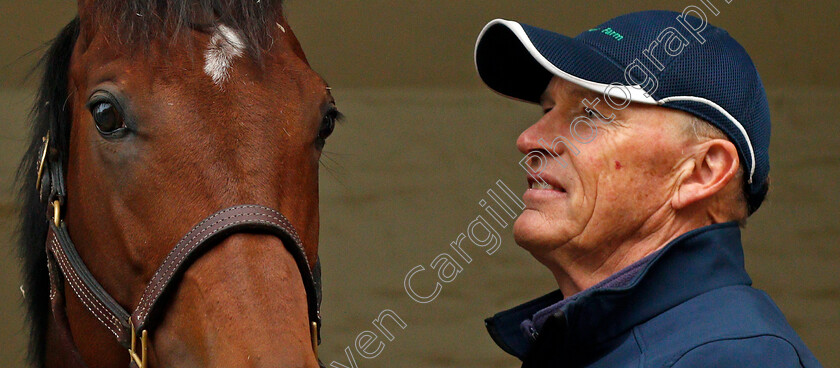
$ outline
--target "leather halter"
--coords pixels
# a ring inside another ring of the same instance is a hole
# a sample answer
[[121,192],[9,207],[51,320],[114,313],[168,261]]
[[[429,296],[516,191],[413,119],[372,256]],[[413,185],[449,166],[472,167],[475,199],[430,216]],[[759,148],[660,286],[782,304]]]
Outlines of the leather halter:
[[77,297],[95,318],[111,332],[119,343],[129,351],[131,368],[147,368],[148,331],[150,327],[149,316],[164,309],[160,298],[166,290],[174,285],[173,278],[190,266],[188,260],[194,254],[218,244],[220,240],[234,233],[245,232],[265,233],[278,237],[293,257],[301,274],[306,293],[312,345],[317,360],[320,340],[320,266],[317,262],[313,273],[299,237],[291,223],[280,213],[270,208],[258,205],[239,205],[218,211],[193,227],[172,249],[147,285],[137,306],[130,314],[100,285],[85,265],[69,236],[66,226],[61,219],[61,210],[66,194],[61,161],[50,154],[50,141],[48,133],[43,139],[44,143],[38,168],[37,188],[42,201],[52,208],[46,243],[46,249],[51,288],[50,293],[52,311],[58,328],[59,337],[64,345],[71,349],[77,361],[69,362],[67,366],[86,367],[71,336],[64,306],[64,280],[68,283]]

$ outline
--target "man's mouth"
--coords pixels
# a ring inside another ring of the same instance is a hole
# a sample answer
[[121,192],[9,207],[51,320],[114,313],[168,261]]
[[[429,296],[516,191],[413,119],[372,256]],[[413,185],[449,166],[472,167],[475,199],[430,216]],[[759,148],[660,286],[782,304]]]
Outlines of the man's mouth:
[[551,190],[565,193],[566,191],[562,186],[558,185],[554,185],[549,183],[545,181],[537,181],[532,178],[528,178],[529,189],[544,190]]

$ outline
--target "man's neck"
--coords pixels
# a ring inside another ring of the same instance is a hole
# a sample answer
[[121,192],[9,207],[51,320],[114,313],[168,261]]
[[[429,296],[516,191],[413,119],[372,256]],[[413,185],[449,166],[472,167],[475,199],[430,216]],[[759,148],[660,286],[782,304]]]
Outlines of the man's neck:
[[631,237],[607,244],[600,244],[590,252],[570,254],[575,251],[567,252],[568,247],[560,247],[548,257],[541,257],[540,261],[551,270],[564,296],[568,297],[590,288],[614,274],[663,248],[670,242],[684,233],[709,224],[695,221],[677,221],[673,218],[659,226],[643,225]]

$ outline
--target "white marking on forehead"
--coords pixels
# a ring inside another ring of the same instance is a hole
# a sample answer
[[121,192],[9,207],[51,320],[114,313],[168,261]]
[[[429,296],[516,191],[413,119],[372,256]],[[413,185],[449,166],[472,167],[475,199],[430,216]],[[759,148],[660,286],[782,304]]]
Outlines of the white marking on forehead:
[[221,24],[216,27],[206,51],[204,53],[206,62],[204,69],[205,73],[211,77],[214,83],[220,87],[228,79],[231,66],[234,58],[241,56],[245,48],[245,45],[239,32],[225,25]]
[[286,29],[279,23],[276,23],[277,27],[284,33],[286,33]]

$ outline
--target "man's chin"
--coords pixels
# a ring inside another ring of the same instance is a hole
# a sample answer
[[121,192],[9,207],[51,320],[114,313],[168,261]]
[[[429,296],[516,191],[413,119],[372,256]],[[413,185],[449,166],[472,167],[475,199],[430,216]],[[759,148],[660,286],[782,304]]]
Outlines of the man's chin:
[[519,246],[535,255],[547,253],[551,251],[553,247],[564,243],[564,239],[561,239],[560,234],[561,229],[558,228],[556,224],[553,225],[548,222],[545,216],[537,211],[526,209],[515,222],[513,228],[513,232],[515,241]]

